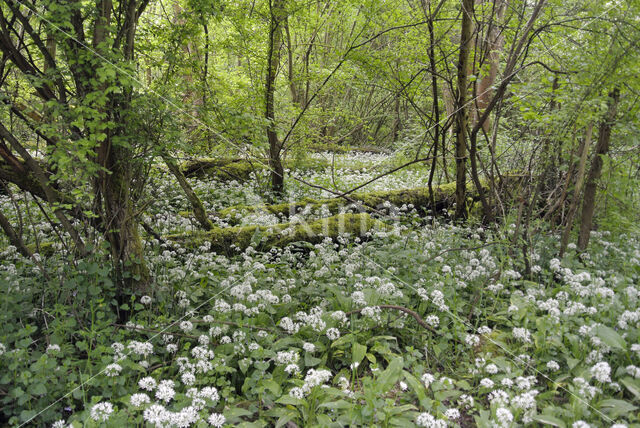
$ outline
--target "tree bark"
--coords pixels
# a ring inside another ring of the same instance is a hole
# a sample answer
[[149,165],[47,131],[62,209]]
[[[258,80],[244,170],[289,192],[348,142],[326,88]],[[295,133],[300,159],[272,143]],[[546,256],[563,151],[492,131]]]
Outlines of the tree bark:
[[475,0],[462,0],[462,17],[460,47],[457,70],[456,119],[455,124],[456,146],[456,204],[455,219],[466,219],[467,215],[466,198],[466,166],[467,152],[466,139],[468,116],[468,111],[466,107],[467,82],[469,71],[469,60],[471,45],[471,31],[473,18],[474,4]]
[[[488,106],[493,94],[492,86],[494,85],[498,71],[500,54],[503,48],[504,40],[498,25],[502,21],[508,0],[493,0],[494,4],[492,8],[493,14],[489,19],[488,26],[482,45],[485,52],[489,67],[487,72],[480,70],[479,73],[482,77],[476,81],[477,88],[476,90],[477,98],[475,106],[475,121],[479,120],[482,111]],[[491,118],[487,117],[481,125],[486,133],[489,134],[491,127]],[[487,0],[480,0],[481,3]]]
[[282,24],[284,20],[285,13],[284,8],[284,0],[269,0],[270,17],[269,40],[267,59],[267,69],[265,91],[265,117],[267,121],[267,137],[269,145],[269,166],[271,170],[271,185],[272,191],[276,194],[282,194],[284,187],[284,170],[282,165],[281,156],[282,146],[277,134],[275,116],[275,104],[274,100],[276,76],[280,61],[280,49],[282,41]]
[[580,152],[580,157],[576,179],[576,182],[571,203],[568,210],[565,229],[562,236],[559,257],[562,258],[566,250],[573,225],[573,221],[584,182],[584,178],[587,158],[591,144],[593,124],[591,122],[587,128],[586,133]]
[[204,230],[210,230],[213,226],[212,222],[209,219],[203,204],[189,183],[174,159],[169,154],[165,153],[161,156],[170,171],[174,176],[183,190],[193,209],[194,215]]
[[579,251],[584,251],[588,246],[595,208],[595,198],[597,190],[597,185],[601,174],[603,163],[603,156],[608,153],[611,133],[617,111],[617,107],[619,102],[620,92],[616,87],[609,95],[608,110],[600,126],[598,138],[592,163],[589,172],[585,188],[582,210],[580,233],[579,232],[578,247]]

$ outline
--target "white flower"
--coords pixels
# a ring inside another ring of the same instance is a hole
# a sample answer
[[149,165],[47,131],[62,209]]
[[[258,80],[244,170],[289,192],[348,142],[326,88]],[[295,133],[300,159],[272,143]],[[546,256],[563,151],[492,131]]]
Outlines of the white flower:
[[493,364],[489,364],[485,367],[485,371],[490,374],[495,374],[498,372],[498,368],[495,364],[491,363]]
[[602,361],[594,365],[590,370],[591,374],[600,382],[605,383],[611,382],[610,373],[611,375],[611,368],[607,362]]
[[445,420],[440,419],[436,419],[435,417],[430,414],[425,412],[418,415],[414,423],[418,426],[430,428],[446,428],[447,424]]
[[122,370],[122,366],[116,363],[112,363],[107,366],[106,367],[104,371],[106,376],[110,377],[114,377],[118,375]]
[[508,409],[501,407],[496,410],[496,418],[500,424],[501,426],[506,427],[510,426],[510,425],[513,421],[513,415]]
[[517,327],[513,328],[513,337],[525,343],[531,343],[531,341],[530,332],[525,328],[520,328]]
[[192,323],[189,321],[182,321],[179,326],[182,331],[186,333],[190,332],[193,328],[193,323]]
[[321,385],[327,382],[331,377],[331,372],[328,370],[320,370],[310,369],[307,373],[304,380],[305,382],[303,389],[306,391],[310,391],[314,387]]
[[280,351],[276,353],[275,361],[277,365],[283,365],[296,363],[299,359],[299,353],[294,350],[289,351]]
[[478,334],[485,335],[490,334],[492,331],[493,330],[489,327],[487,326],[481,326],[478,330]]
[[177,352],[178,348],[177,344],[173,344],[171,343],[166,345],[166,351],[169,353],[173,353]]
[[304,397],[304,391],[302,388],[298,387],[294,387],[289,391],[289,395],[294,398],[301,399],[305,398]]
[[170,401],[175,395],[175,391],[173,388],[174,382],[170,380],[163,380],[159,384],[155,395],[156,399],[164,401],[165,403]]
[[285,372],[286,372],[291,375],[292,374],[296,374],[300,372],[300,370],[297,364],[290,364],[285,367]]
[[435,382],[435,378],[432,374],[428,373],[426,373],[422,375],[421,379],[425,386],[425,388],[429,388],[429,386],[434,380]]
[[52,424],[51,428],[65,428],[66,424],[67,423],[63,420],[58,420]]
[[559,365],[556,361],[552,360],[546,364],[547,369],[551,371],[555,371],[559,370],[560,366]]
[[408,389],[408,385],[405,382],[401,381],[400,383],[399,381],[399,386],[402,391],[406,391]]
[[326,332],[326,336],[331,340],[337,340],[340,336],[340,331],[336,328],[328,328]]
[[186,372],[182,374],[181,379],[182,383],[185,385],[189,386],[194,384],[196,380],[196,379],[195,375],[191,372]]
[[464,340],[467,345],[471,347],[479,345],[480,339],[477,335],[470,334],[466,335],[466,336]]
[[113,412],[113,407],[111,403],[107,402],[102,402],[94,405],[91,409],[91,418],[96,421],[107,421]]
[[[56,344],[49,344],[46,350],[47,353],[54,352],[60,352],[61,350],[60,346]],[[1,356],[4,351],[1,351],[0,354]],[[2,345],[2,349],[4,346],[5,345]],[[0,347],[0,351],[2,350]]]
[[208,419],[209,424],[217,428],[221,427],[225,424],[226,420],[225,416],[221,414],[217,413],[212,413]]
[[459,398],[459,400],[460,404],[467,408],[470,408],[474,406],[474,398],[471,396],[466,394],[462,394]]
[[153,404],[148,408],[144,410],[143,415],[144,420],[150,423],[156,425],[161,426],[170,419],[170,413],[161,405],[157,404]]
[[315,346],[313,343],[304,343],[303,345],[303,349],[307,352],[311,353],[315,352],[316,347]]
[[130,398],[130,404],[135,407],[139,407],[145,404],[150,403],[150,400],[147,394],[143,393],[135,393],[137,394],[133,394]]
[[149,391],[151,391],[156,388],[157,384],[155,380],[151,377],[146,377],[139,380],[138,384],[140,388]]
[[490,379],[488,378],[484,378],[480,380],[480,385],[486,388],[491,388],[494,386],[494,382]]
[[147,305],[151,304],[152,300],[151,296],[145,295],[141,297],[140,302],[145,305]]
[[581,420],[578,420],[572,424],[572,428],[590,428],[590,425],[587,423]]
[[438,316],[434,315],[430,315],[425,318],[425,322],[431,326],[435,328],[436,327],[438,327],[440,321]]
[[148,342],[143,342],[133,341],[129,343],[128,347],[133,353],[146,358],[149,355],[153,353],[153,345]]
[[212,401],[217,402],[219,399],[219,395],[217,390],[215,387],[211,387],[207,386],[207,387],[202,388],[198,394],[201,397],[206,398]]
[[448,420],[452,421],[456,420],[460,417],[460,413],[458,409],[450,408],[452,409],[447,409],[444,414],[444,415]]

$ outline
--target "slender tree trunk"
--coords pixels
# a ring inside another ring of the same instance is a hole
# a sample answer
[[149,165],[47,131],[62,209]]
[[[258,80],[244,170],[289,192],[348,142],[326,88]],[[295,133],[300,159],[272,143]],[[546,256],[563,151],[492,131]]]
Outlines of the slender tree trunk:
[[165,163],[180,185],[191,205],[196,219],[205,230],[209,230],[213,228],[213,224],[209,219],[203,204],[191,186],[175,161],[169,154],[165,153],[162,156]]
[[608,153],[611,133],[617,111],[617,107],[619,102],[620,92],[616,87],[609,95],[608,110],[600,126],[598,138],[592,163],[589,172],[585,188],[582,210],[581,225],[578,242],[578,247],[579,251],[584,251],[588,246],[595,208],[595,198],[597,190],[597,185],[601,174],[603,163],[603,156]]
[[[489,19],[488,26],[484,40],[482,44],[485,51],[489,66],[487,72],[479,71],[482,77],[476,81],[477,87],[476,91],[477,95],[475,114],[476,122],[482,116],[482,112],[488,105],[493,96],[493,91],[492,86],[494,85],[498,71],[500,54],[503,48],[504,40],[498,26],[502,21],[508,0],[493,0],[494,4],[492,8],[493,14]],[[482,125],[485,133],[489,134],[491,127],[491,120],[488,116]]]
[[275,105],[274,101],[276,76],[280,61],[280,49],[282,41],[282,26],[284,14],[284,0],[270,0],[269,4],[270,10],[270,18],[269,41],[267,60],[267,69],[265,95],[265,117],[267,120],[267,136],[269,144],[269,166],[271,170],[271,187],[273,192],[280,195],[284,189],[284,170],[281,159],[281,144],[277,135],[275,116]]
[[456,219],[464,219],[467,217],[466,196],[466,166],[467,152],[466,139],[468,116],[468,110],[466,106],[467,82],[469,70],[469,60],[471,45],[471,31],[473,19],[474,4],[475,0],[462,0],[462,17],[460,47],[457,69],[457,85],[455,133],[456,137],[456,210],[455,215]]
[[583,185],[587,159],[589,151],[591,145],[593,124],[591,122],[587,128],[586,133],[580,152],[580,157],[575,186],[571,203],[568,210],[565,229],[562,236],[559,257],[562,258],[566,250],[568,244],[571,231],[573,228],[573,221],[575,213],[577,209],[578,203],[582,190]]
[[11,244],[16,247],[19,252],[26,258],[31,258],[34,256],[28,248],[27,248],[22,239],[15,231],[8,219],[0,210],[0,226],[7,236]]
[[440,112],[438,88],[435,54],[435,41],[433,19],[431,8],[431,3],[423,0],[423,8],[428,20],[427,26],[429,37],[429,55],[431,71],[432,100],[435,126],[434,131],[433,157],[429,174],[428,183],[429,196],[431,203],[433,212],[435,215],[436,207],[435,198],[433,190],[433,180],[437,165],[438,147],[441,127],[440,120]]

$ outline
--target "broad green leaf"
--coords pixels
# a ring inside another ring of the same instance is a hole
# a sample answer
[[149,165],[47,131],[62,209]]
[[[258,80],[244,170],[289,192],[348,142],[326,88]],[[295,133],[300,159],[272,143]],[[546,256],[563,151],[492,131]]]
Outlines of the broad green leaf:
[[287,394],[288,395],[284,395],[277,400],[276,399],[276,403],[281,404],[297,406],[301,405],[305,402],[304,401],[291,396]]
[[598,404],[600,408],[608,413],[610,417],[615,418],[626,414],[638,408],[636,406],[623,400],[613,399],[605,399]]
[[367,347],[358,343],[354,343],[352,349],[352,361],[353,363],[357,363],[359,364],[363,359],[366,353],[367,349]]
[[379,387],[385,391],[392,387],[396,382],[399,378],[402,373],[403,367],[403,361],[402,357],[398,357],[393,359],[389,365],[381,374],[378,379]]
[[538,422],[548,425],[554,426],[560,428],[565,428],[566,426],[564,422],[557,418],[553,416],[546,414],[540,414],[532,417],[532,419]]
[[598,325],[595,330],[595,333],[604,343],[613,348],[622,349],[626,349],[627,345],[625,340],[615,331],[609,327],[602,325]]
[[636,399],[640,399],[640,381],[629,377],[627,377],[620,380],[621,383],[634,395]]

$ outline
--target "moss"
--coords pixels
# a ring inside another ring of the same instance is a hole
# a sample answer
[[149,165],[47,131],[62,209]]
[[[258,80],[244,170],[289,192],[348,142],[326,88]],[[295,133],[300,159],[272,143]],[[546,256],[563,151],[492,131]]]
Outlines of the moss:
[[[187,177],[208,177],[215,178],[221,181],[227,181],[231,180],[244,181],[249,180],[253,171],[263,171],[268,169],[268,159],[260,159],[248,160],[240,158],[221,158],[217,159],[209,158],[204,158],[185,163],[181,168],[183,174]],[[326,160],[320,159],[307,158],[299,160],[286,160],[283,167],[302,171],[311,170],[317,170],[326,168],[330,165]]]
[[[217,213],[220,218],[228,218],[232,221],[244,215],[262,211],[286,218],[307,208],[315,211],[325,206],[331,214],[336,214],[352,203],[344,198],[316,199],[306,198],[295,202],[282,204],[249,206],[241,205],[226,208]],[[428,188],[421,187],[419,188],[361,193],[350,194],[350,199],[357,201],[366,206],[381,209],[388,203],[396,207],[412,204],[419,212],[426,213],[431,207]],[[436,209],[440,210],[451,206],[455,201],[455,183],[449,183],[438,187],[434,187],[434,197],[436,201]]]
[[367,214],[360,213],[356,214],[341,214],[305,223],[283,223],[271,226],[255,226],[220,228],[215,228],[210,231],[185,234],[168,235],[166,238],[192,249],[197,248],[208,242],[210,243],[210,251],[223,254],[232,254],[235,249],[241,251],[251,246],[262,251],[275,247],[284,247],[294,242],[302,241],[312,243],[318,243],[327,237],[336,238],[342,234],[347,233],[353,236],[363,236],[368,232],[375,229],[383,230],[388,227],[382,222],[372,218]]
[[[54,242],[41,242],[39,245],[39,253],[41,256],[48,257],[52,256],[58,251],[54,246]],[[28,244],[27,247],[30,252],[34,253],[38,252],[38,247],[34,244]]]

